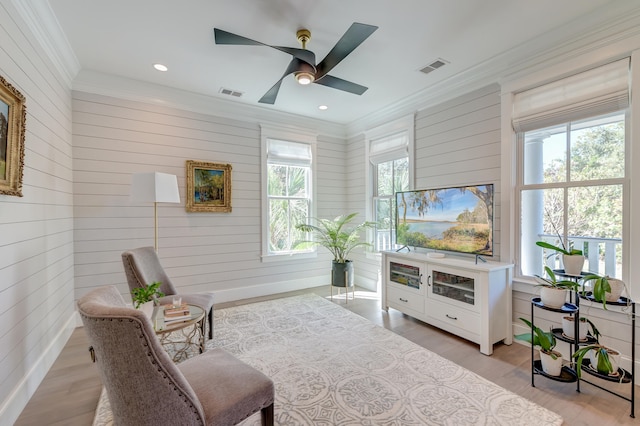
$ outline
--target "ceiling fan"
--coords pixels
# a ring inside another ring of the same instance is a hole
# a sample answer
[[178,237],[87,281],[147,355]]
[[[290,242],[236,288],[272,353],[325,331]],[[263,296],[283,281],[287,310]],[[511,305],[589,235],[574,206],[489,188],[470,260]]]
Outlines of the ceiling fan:
[[360,23],[353,23],[341,38],[322,61],[316,64],[314,53],[306,49],[306,44],[311,38],[310,30],[304,29],[298,30],[296,35],[303,49],[269,45],[216,28],[214,28],[215,44],[267,46],[294,56],[280,79],[264,94],[259,103],[274,104],[283,79],[290,74],[294,74],[295,79],[302,85],[314,83],[359,95],[362,95],[368,88],[333,76],[328,74],[331,70],[371,35],[379,27]]

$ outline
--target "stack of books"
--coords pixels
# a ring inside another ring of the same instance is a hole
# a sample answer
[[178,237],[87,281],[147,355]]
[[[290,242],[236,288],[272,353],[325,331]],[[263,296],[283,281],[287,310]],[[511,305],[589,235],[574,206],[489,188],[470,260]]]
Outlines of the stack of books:
[[186,303],[178,306],[170,305],[166,305],[164,308],[164,315],[165,323],[169,323],[185,321],[189,320],[191,317],[189,309]]

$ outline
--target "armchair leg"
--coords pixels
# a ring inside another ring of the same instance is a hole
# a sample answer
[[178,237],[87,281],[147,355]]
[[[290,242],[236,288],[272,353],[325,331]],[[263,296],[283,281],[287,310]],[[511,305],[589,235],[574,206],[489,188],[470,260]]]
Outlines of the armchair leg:
[[272,404],[266,407],[261,410],[261,421],[262,426],[273,426],[274,424],[274,405],[272,402]]
[[209,338],[210,340],[213,339],[213,306],[209,311],[208,315],[209,325]]

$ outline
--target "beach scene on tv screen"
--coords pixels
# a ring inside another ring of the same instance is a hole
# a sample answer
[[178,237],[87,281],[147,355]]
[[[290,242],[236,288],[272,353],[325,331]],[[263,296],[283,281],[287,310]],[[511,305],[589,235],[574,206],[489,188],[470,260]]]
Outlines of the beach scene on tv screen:
[[397,244],[413,247],[487,255],[492,256],[493,236],[493,184],[472,186],[399,192],[396,194],[397,218],[396,240]]

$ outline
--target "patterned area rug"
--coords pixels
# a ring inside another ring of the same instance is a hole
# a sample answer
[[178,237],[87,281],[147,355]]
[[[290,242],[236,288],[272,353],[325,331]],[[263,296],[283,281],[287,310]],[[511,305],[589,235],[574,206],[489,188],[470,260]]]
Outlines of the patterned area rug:
[[[485,379],[319,296],[304,295],[224,309],[215,310],[215,340],[208,343],[208,348],[221,347],[263,372],[274,380],[276,387],[275,415],[277,425],[526,425],[562,425],[562,417]],[[111,414],[104,391],[96,413],[95,426],[111,425]],[[260,425],[260,416],[255,415],[245,421],[243,425]]]

